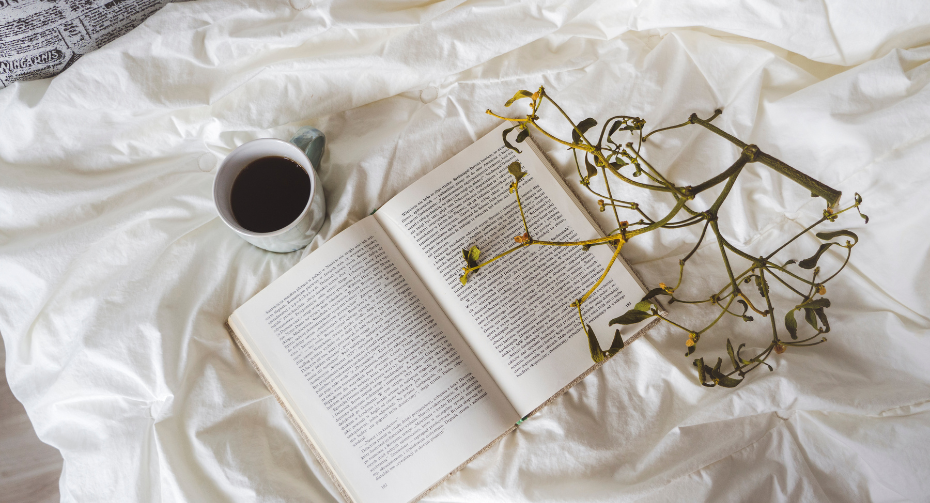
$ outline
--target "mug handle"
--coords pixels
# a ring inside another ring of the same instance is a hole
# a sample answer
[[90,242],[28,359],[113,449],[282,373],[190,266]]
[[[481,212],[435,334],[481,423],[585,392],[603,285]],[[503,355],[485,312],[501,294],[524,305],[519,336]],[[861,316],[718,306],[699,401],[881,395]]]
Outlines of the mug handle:
[[321,161],[325,147],[325,136],[323,132],[310,126],[302,126],[289,141],[291,143],[304,151],[310,161],[313,168],[319,171]]

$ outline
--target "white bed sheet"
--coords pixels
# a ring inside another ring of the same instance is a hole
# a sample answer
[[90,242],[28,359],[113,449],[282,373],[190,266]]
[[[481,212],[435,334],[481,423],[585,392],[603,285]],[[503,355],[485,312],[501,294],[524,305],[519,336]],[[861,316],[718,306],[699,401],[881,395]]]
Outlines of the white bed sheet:
[[[6,345],[8,379],[42,440],[60,449],[65,462],[60,485],[63,501],[333,501],[339,498],[281,411],[221,326],[231,311],[315,248],[496,125],[484,109],[498,109],[518,89],[544,85],[576,119],[620,113],[643,116],[652,128],[724,107],[717,124],[843,192],[845,201],[861,192],[871,224],[849,214],[829,228],[850,228],[862,237],[848,269],[829,285],[832,330],[828,344],[772,358],[776,372],[756,371],[735,391],[698,387],[682,333],[660,327],[641,339],[428,496],[427,501],[930,501],[930,205],[930,2],[620,1],[496,5],[489,2],[289,2],[204,0],[167,6],[131,33],[84,58],[55,79],[16,84],[0,92],[0,329]],[[212,207],[211,185],[217,161],[236,146],[255,137],[287,137],[305,123],[325,130],[329,143],[322,174],[330,216],[318,239],[303,253],[276,256],[251,247],[225,228]],[[819,216],[823,203],[764,167],[753,166],[741,177],[720,224],[737,243],[762,251]],[[729,166],[737,152],[705,131],[689,128],[668,133],[648,155],[676,180],[701,180]],[[631,241],[624,254],[648,284],[671,281],[695,234],[666,232]],[[731,324],[701,342],[708,357],[722,356],[727,336],[761,347],[766,339],[764,319],[750,327]],[[712,239],[702,245],[691,283],[724,281]],[[573,187],[576,176],[566,150],[543,143]],[[810,235],[794,249],[799,259],[818,245]],[[672,314],[690,321],[701,314],[675,307]]]

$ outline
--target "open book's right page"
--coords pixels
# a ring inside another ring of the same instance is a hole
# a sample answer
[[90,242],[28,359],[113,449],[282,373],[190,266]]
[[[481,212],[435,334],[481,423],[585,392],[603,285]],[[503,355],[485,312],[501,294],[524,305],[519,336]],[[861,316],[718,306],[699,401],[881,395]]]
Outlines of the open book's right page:
[[[526,415],[593,366],[587,339],[582,329],[576,309],[569,306],[596,282],[614,253],[607,245],[595,246],[585,252],[581,247],[531,246],[519,250],[469,275],[466,286],[459,281],[464,263],[461,250],[477,245],[483,261],[517,245],[514,238],[525,233],[516,197],[508,190],[514,179],[506,167],[518,159],[527,173],[518,186],[529,231],[534,240],[575,241],[600,237],[599,232],[558,178],[546,166],[545,161],[524,142],[519,154],[503,146],[501,135],[506,122],[407,188],[377,211],[375,215],[521,416]],[[645,294],[639,282],[619,260],[603,283],[583,305],[584,321],[594,327],[603,348],[611,344],[614,330],[606,322],[628,310]],[[626,339],[643,327],[633,326],[621,331]]]

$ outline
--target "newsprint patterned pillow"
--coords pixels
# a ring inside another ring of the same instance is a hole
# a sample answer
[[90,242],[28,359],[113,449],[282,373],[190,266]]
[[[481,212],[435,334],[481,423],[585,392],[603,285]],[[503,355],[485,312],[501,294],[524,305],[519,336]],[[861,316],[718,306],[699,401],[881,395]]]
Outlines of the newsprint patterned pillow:
[[0,90],[15,81],[37,79],[54,76],[66,69],[82,55],[106,44],[133,29],[171,0],[0,0]]

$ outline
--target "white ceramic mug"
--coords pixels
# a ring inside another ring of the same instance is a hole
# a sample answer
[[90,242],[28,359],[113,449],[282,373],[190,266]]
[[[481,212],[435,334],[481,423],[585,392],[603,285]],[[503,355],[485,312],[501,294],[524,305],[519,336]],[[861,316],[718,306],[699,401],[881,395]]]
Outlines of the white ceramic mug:
[[[325,137],[321,131],[311,127],[302,127],[289,142],[272,138],[257,139],[239,146],[224,159],[217,171],[213,187],[214,202],[220,217],[230,228],[248,242],[258,247],[269,251],[283,253],[295,251],[307,246],[313,239],[321,227],[325,218],[326,207],[321,182],[316,170],[321,161],[325,144]],[[278,156],[291,159],[301,166],[310,176],[310,194],[305,207],[298,217],[288,225],[278,230],[263,233],[251,231],[239,225],[234,215],[231,204],[231,194],[234,181],[243,169],[255,160],[271,156]]]

